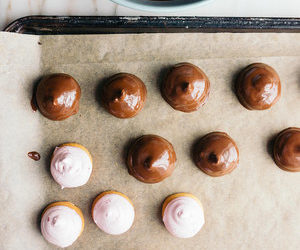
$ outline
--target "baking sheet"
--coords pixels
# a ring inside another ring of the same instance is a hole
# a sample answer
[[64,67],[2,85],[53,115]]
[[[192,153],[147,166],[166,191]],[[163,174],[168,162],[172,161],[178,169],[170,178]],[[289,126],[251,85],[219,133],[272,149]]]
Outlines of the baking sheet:
[[[0,212],[0,249],[57,249],[45,241],[39,231],[40,214],[45,206],[54,201],[67,200],[79,206],[84,213],[86,225],[83,233],[70,249],[298,249],[300,244],[300,198],[299,173],[284,172],[276,166],[268,152],[268,143],[275,134],[286,127],[300,126],[300,34],[161,34],[70,36],[36,36],[2,33],[0,35],[0,186],[0,198],[3,203]],[[173,144],[178,158],[175,171],[171,177],[158,184],[144,184],[129,175],[124,160],[124,153],[129,141],[141,135],[152,133],[162,136]],[[211,82],[211,93],[206,105],[197,112],[187,114],[173,110],[162,98],[159,91],[159,84],[168,66],[184,61],[194,63],[204,70]],[[44,74],[62,72],[70,74],[81,84],[82,96],[79,113],[65,121],[56,122],[48,120],[39,113],[31,110],[30,102],[33,86]],[[240,105],[233,91],[233,80],[239,70],[250,63],[259,61],[273,66],[279,74],[282,81],[282,98],[272,109],[265,111],[248,111]],[[137,74],[145,83],[148,91],[147,103],[141,113],[135,118],[124,120],[113,117],[100,106],[97,93],[104,79],[121,71]],[[204,134],[217,130],[226,132],[237,142],[240,152],[240,166],[229,175],[217,178],[205,175],[193,164],[190,154],[193,143]],[[160,212],[161,204],[165,197],[175,192],[191,192],[202,200],[205,213],[206,223],[202,230],[193,239],[176,239],[166,231],[161,221]],[[88,183],[80,188],[61,190],[51,177],[49,169],[50,155],[56,145],[71,141],[81,143],[90,150],[94,161],[93,173]],[[111,236],[104,233],[93,223],[90,214],[91,203],[98,193],[109,189],[118,190],[128,195],[135,205],[136,215],[133,227],[125,235]],[[27,152],[34,150],[40,152],[42,158],[37,163],[27,157]]]

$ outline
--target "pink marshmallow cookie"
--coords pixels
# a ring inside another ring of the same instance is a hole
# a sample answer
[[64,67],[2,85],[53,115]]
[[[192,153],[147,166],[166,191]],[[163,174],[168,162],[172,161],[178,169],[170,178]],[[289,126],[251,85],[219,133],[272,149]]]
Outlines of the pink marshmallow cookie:
[[62,189],[67,188],[78,187],[86,184],[90,177],[92,170],[92,162],[87,152],[79,147],[73,146],[60,146],[55,148],[52,158],[50,167],[51,173],[55,181],[60,185]]
[[132,204],[124,197],[114,192],[109,193],[105,194],[100,198],[95,200],[92,210],[92,216],[94,221],[99,228],[105,232],[109,234],[115,235],[119,235],[124,233],[129,230],[133,223],[135,215],[134,208]]
[[203,209],[200,203],[191,197],[185,196],[180,196],[173,199],[169,202],[165,208],[163,215],[163,221],[167,230],[173,235],[180,238],[189,238],[195,236],[201,229],[205,222]]
[[44,238],[49,242],[57,246],[62,247],[67,247],[73,244],[80,235],[83,227],[83,222],[79,214],[75,210],[70,208],[71,207],[60,205],[47,208],[42,217],[41,222],[41,231]]

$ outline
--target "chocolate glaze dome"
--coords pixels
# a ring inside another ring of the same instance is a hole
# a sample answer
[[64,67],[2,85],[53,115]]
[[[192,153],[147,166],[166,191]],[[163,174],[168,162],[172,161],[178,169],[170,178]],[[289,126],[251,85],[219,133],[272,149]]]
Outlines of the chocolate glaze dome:
[[168,73],[162,85],[161,91],[164,98],[174,109],[184,112],[190,112],[195,111],[205,104],[209,94],[210,90],[210,83],[208,78],[202,70],[196,66],[190,63],[180,63],[173,66]]
[[276,71],[271,67],[265,64],[261,63],[255,63],[251,64],[242,70],[239,75],[236,84],[236,93],[239,100],[242,105],[248,109],[253,110],[263,110],[271,108],[279,99],[281,95],[281,84],[280,79]]
[[273,151],[274,159],[276,164],[282,169],[288,171],[295,172],[299,172],[300,170],[300,128],[292,127],[284,130],[280,132],[277,136],[275,140]]
[[237,146],[233,139],[223,132],[213,132],[206,135],[200,139],[193,150],[194,161],[198,168],[208,175],[216,177],[218,176],[222,176],[231,172],[236,168],[239,162],[239,151]]
[[127,73],[121,73],[111,76],[104,86],[102,92],[102,96],[101,100],[103,105],[109,113],[119,118],[128,118],[136,116],[143,107],[146,99],[147,91],[145,86],[143,82],[139,78],[134,75]]
[[52,120],[63,120],[77,113],[79,109],[79,103],[81,95],[81,89],[79,85],[75,79],[71,76],[66,74],[60,73],[52,74],[43,78],[37,87],[36,96],[36,101],[39,109],[42,114],[46,117]]
[[144,135],[135,140],[130,147],[127,158],[127,164],[129,171],[129,173],[139,180],[146,183],[157,183],[163,180],[171,175],[175,167],[176,155],[172,144],[163,138],[159,136],[155,135]]

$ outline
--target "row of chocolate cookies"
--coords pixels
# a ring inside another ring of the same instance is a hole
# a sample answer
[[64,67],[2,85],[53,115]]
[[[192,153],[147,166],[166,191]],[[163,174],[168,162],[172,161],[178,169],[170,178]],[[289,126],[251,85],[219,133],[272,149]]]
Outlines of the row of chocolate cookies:
[[[161,93],[166,102],[176,110],[184,112],[192,112],[197,110],[204,105],[208,98],[210,91],[210,81],[204,72],[198,67],[190,63],[180,63],[172,66],[165,78],[161,87]],[[255,63],[248,66],[240,72],[236,85],[236,93],[242,105],[249,109],[262,110],[267,109],[274,105],[279,100],[281,93],[281,86],[280,79],[275,70],[266,64],[259,63]],[[104,86],[102,93],[102,102],[107,111],[119,118],[129,118],[135,116],[143,107],[146,97],[147,92],[144,83],[137,77],[131,74],[121,73],[111,77]]]
[[[172,67],[167,74],[161,87],[161,93],[164,98],[174,109],[185,112],[190,112],[195,111],[205,104],[210,92],[210,83],[208,78],[202,70],[193,64],[187,63],[179,63]],[[249,109],[261,110],[268,109],[277,102],[281,94],[281,86],[280,79],[275,70],[266,64],[259,63],[255,63],[248,66],[240,72],[236,85],[236,93],[242,105]],[[35,98],[40,111],[46,117],[52,120],[63,120],[78,112],[79,108],[79,102],[81,95],[81,90],[79,85],[74,78],[66,74],[60,74],[47,75],[38,85]],[[124,73],[120,73],[110,77],[104,85],[101,97],[102,103],[108,112],[119,118],[130,118],[136,116],[143,107],[146,99],[147,91],[145,86],[141,79],[132,74]]]
[[[127,157],[127,164],[130,174],[139,180],[146,183],[158,183],[171,175],[175,168],[176,158],[176,154],[171,143],[159,136],[155,135],[144,135],[133,142],[129,150]],[[239,165],[239,150],[234,140],[227,134],[223,132],[211,132],[200,139],[195,145],[193,149],[193,159],[196,166],[205,173],[214,177],[222,176],[230,173]],[[273,155],[275,162],[281,169],[292,172],[300,172],[300,128],[289,128],[282,131],[277,135],[273,148]]]

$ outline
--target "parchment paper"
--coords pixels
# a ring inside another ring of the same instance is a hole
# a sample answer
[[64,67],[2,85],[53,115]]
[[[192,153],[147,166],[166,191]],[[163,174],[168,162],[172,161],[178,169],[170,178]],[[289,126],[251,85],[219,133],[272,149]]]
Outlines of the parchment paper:
[[[65,200],[72,202],[83,210],[86,225],[83,233],[70,249],[267,249],[300,249],[300,174],[282,171],[274,163],[267,147],[272,137],[283,129],[292,126],[300,127],[300,34],[161,34],[70,36],[35,36],[0,33],[0,197],[1,201],[0,218],[0,249],[57,249],[44,240],[39,229],[40,215],[44,207],[51,202]],[[171,177],[158,184],[144,184],[129,175],[124,160],[124,152],[129,141],[141,135],[151,133],[162,136],[173,144],[178,158],[175,171]],[[206,105],[196,112],[188,114],[173,110],[162,98],[159,91],[159,83],[168,67],[183,60],[194,63],[205,71],[211,82],[211,93]],[[61,122],[49,121],[39,113],[31,110],[30,101],[34,84],[44,75],[55,72],[65,72],[75,77],[81,85],[82,96],[79,114]],[[253,62],[264,62],[275,68],[282,81],[282,98],[272,109],[264,111],[249,111],[240,105],[233,91],[233,80],[240,69]],[[137,74],[145,83],[148,90],[146,105],[137,117],[124,120],[113,117],[100,106],[97,95],[99,87],[105,78],[122,71]],[[213,178],[203,173],[193,164],[190,154],[193,142],[205,134],[215,130],[227,132],[236,141],[240,151],[240,166],[231,174],[223,177]],[[63,190],[54,182],[49,171],[49,160],[54,147],[59,144],[74,141],[87,147],[93,156],[94,168],[89,182],[83,187]],[[165,197],[176,192],[191,192],[202,201],[205,212],[206,223],[201,232],[191,239],[177,239],[168,233],[161,221],[161,205]],[[98,229],[91,219],[90,212],[92,201],[100,192],[109,189],[118,190],[128,195],[135,205],[136,215],[133,227],[125,234],[118,236],[110,236]],[[37,163],[27,157],[27,152],[34,150],[39,151],[42,157]]]

